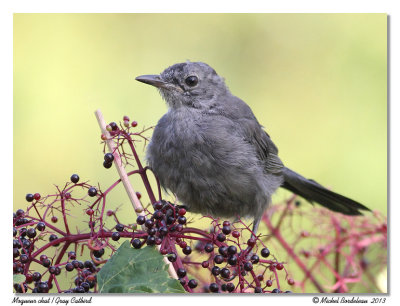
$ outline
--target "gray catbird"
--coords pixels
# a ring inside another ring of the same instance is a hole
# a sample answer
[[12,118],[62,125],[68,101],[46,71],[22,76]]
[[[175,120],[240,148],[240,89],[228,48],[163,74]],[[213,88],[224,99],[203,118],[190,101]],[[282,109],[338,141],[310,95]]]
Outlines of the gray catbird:
[[278,156],[277,148],[257,120],[249,106],[242,100],[231,94],[224,81],[210,66],[202,62],[188,62],[176,64],[166,69],[159,75],[141,75],[136,80],[157,87],[168,105],[168,112],[159,120],[147,149],[146,158],[149,166],[155,173],[163,187],[173,192],[189,211],[217,217],[235,218],[240,217],[254,217],[253,232],[256,233],[262,214],[271,201],[271,196],[280,186],[289,190],[311,202],[316,202],[334,211],[349,215],[361,215],[360,210],[370,210],[361,204],[325,188],[316,182],[308,179],[285,167]]

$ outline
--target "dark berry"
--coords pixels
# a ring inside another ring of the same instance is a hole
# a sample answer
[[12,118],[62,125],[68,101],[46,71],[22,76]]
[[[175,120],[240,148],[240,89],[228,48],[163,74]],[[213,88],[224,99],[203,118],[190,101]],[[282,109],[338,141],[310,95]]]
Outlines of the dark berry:
[[214,262],[217,264],[221,264],[224,260],[223,256],[221,255],[216,255],[214,258]]
[[54,234],[51,234],[49,237],[49,241],[51,242],[59,238]]
[[167,255],[167,259],[171,262],[175,262],[177,259],[177,255],[174,253],[170,253]]
[[147,245],[154,245],[155,243],[155,237],[153,236],[148,236],[147,240],[146,241]]
[[186,217],[182,216],[179,216],[177,219],[178,223],[183,225],[186,224],[187,220]]
[[219,254],[220,254],[225,257],[226,255],[227,257],[228,251],[228,247],[224,246],[220,246],[218,250]]
[[114,157],[112,153],[106,153],[104,156],[104,161],[107,163],[112,163],[114,161]]
[[233,292],[235,289],[235,285],[232,283],[227,283],[226,286],[228,292]]
[[227,263],[228,262],[231,266],[232,264],[232,266],[237,264],[237,256],[235,255],[231,255],[228,259]]
[[185,286],[186,282],[184,278],[180,278],[178,279],[182,286]]
[[221,269],[221,276],[224,278],[229,278],[230,274],[230,270],[228,268],[225,268]]
[[108,162],[104,161],[103,163],[103,167],[107,169],[111,168],[112,166],[112,162]]
[[17,230],[14,226],[13,231],[13,236],[14,238],[17,234]]
[[44,261],[43,260],[48,258],[47,255],[43,254],[40,256],[40,261]]
[[150,219],[149,219],[145,221],[145,226],[148,228],[152,228],[154,225],[154,221]]
[[163,205],[164,204],[160,201],[161,202],[157,202],[154,204],[154,208],[157,210],[158,210],[162,209]]
[[168,228],[164,226],[159,228],[159,233],[161,236],[165,236],[168,232]]
[[214,266],[211,270],[211,273],[215,276],[219,275],[221,270],[218,266]]
[[265,258],[269,256],[270,254],[270,252],[268,248],[263,248],[261,251],[261,256]]
[[21,256],[20,254],[20,259],[21,263],[27,263],[29,259],[28,255],[24,254],[22,254]]
[[236,246],[232,245],[230,246],[229,246],[227,251],[228,251],[229,254],[233,255],[237,253],[237,249]]
[[266,282],[266,286],[271,287],[273,283],[272,280],[267,280]]
[[26,197],[26,201],[31,202],[34,200],[34,195],[32,194],[27,194]]
[[18,293],[26,293],[27,287],[28,286],[24,283],[23,285],[15,283],[14,286],[15,291]]
[[159,220],[163,218],[164,216],[163,212],[159,210],[156,210],[153,215],[154,219]]
[[145,216],[139,215],[141,216],[138,216],[136,222],[138,223],[136,224],[143,225],[146,221],[146,220]]
[[40,222],[36,225],[36,229],[40,231],[43,231],[46,227],[44,222]]
[[73,174],[70,179],[71,181],[72,182],[76,184],[77,182],[78,184],[79,179],[80,179],[78,175],[77,174]]
[[140,249],[142,245],[142,244],[141,240],[140,240],[136,238],[137,239],[133,239],[131,242],[132,246],[136,249]]
[[118,241],[120,238],[120,233],[118,232],[113,232],[112,236],[111,237],[113,241]]
[[24,215],[24,210],[20,209],[19,208],[16,212],[16,216],[19,217]]
[[22,241],[22,245],[25,250],[26,248],[26,250],[30,248],[31,244],[31,242],[29,240],[25,239],[23,240]]
[[55,275],[59,275],[61,272],[61,268],[57,266],[55,270]]
[[49,286],[47,282],[39,282],[37,286],[38,292],[39,293],[47,293],[49,290]]
[[219,286],[215,283],[211,283],[209,286],[209,290],[214,293],[217,293],[219,290]]
[[122,232],[124,229],[124,225],[122,224],[117,224],[115,228],[117,230],[115,231]]
[[55,274],[55,268],[57,267],[53,266],[50,266],[52,267],[48,267],[50,268],[48,269],[50,274]]
[[36,282],[38,282],[41,278],[41,273],[37,272],[34,272],[32,275],[32,280]]
[[22,247],[19,241],[19,240],[14,239],[13,242],[13,248],[18,248],[18,249]]
[[168,216],[166,222],[169,226],[170,225],[174,223],[175,222],[175,218],[172,216]]
[[49,267],[51,265],[51,261],[47,258],[41,261],[43,266],[45,267]]
[[231,233],[231,229],[230,226],[223,226],[222,231],[225,235],[229,235]]
[[225,241],[226,237],[223,233],[219,233],[217,236],[217,240],[221,242]]
[[[78,260],[73,260],[71,263],[73,264],[74,268],[80,268],[80,265]],[[83,269],[83,264],[82,267]]]
[[255,293],[262,293],[262,288],[260,287],[256,287],[254,290]]
[[17,219],[15,222],[15,226],[19,226],[25,224],[24,221],[24,220],[22,217],[21,219]]
[[214,247],[212,243],[207,243],[204,248],[204,249],[207,253],[211,253],[214,249]]
[[249,271],[251,271],[253,268],[253,266],[251,262],[246,262],[243,267],[244,267],[244,270]]
[[109,124],[113,132],[114,131],[118,130],[118,125],[114,122],[112,122]]
[[86,260],[84,263],[84,267],[86,268],[90,268],[94,267],[94,265],[93,261],[89,260]]
[[74,270],[74,265],[70,262],[66,264],[65,268],[67,271],[71,271]]
[[15,258],[19,256],[20,254],[19,250],[17,248],[13,248],[13,258]]
[[68,254],[68,258],[72,260],[76,259],[76,253],[73,251],[69,251]]
[[253,264],[257,264],[259,261],[259,256],[255,254],[253,254],[250,259],[251,260]]
[[186,276],[186,272],[187,273],[185,269],[181,268],[179,268],[178,267],[177,272],[178,277],[182,278]]
[[27,233],[27,229],[25,228],[21,228],[19,232],[20,236],[21,237],[25,237]]
[[88,224],[89,228],[92,229],[95,227],[95,221],[89,221]]
[[193,289],[197,287],[198,284],[196,280],[194,279],[190,279],[192,280],[189,280],[188,284],[189,288]]
[[185,255],[187,255],[191,254],[192,250],[190,246],[185,246],[187,247],[183,248],[183,250],[182,250]]
[[97,189],[94,187],[90,187],[88,190],[88,195],[91,197],[93,197],[97,195]]
[[230,221],[224,221],[223,224],[223,226],[230,226]]
[[98,258],[99,258],[103,256],[105,251],[104,252],[104,248],[100,248],[102,249],[96,250],[93,251],[93,255]]
[[88,282],[82,282],[80,287],[84,288],[84,292],[88,292],[90,288],[90,286]]
[[36,230],[33,228],[29,228],[27,231],[27,236],[30,238],[34,238],[36,235]]
[[270,292],[273,293],[279,293],[282,291],[277,288],[274,289]]

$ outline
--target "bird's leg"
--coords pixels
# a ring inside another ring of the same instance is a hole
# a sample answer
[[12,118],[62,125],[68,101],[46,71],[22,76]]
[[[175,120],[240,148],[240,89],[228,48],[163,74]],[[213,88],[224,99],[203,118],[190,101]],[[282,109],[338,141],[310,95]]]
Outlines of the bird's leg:
[[259,217],[255,217],[253,223],[252,234],[252,238],[256,238],[258,228],[261,220],[261,216],[257,216]]

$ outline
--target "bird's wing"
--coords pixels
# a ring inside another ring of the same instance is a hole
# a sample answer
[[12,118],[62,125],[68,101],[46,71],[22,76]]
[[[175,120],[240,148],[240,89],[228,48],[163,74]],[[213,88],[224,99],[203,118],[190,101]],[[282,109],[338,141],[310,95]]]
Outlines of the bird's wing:
[[264,162],[266,171],[270,173],[281,174],[283,170],[284,166],[278,155],[278,150],[268,134],[264,130],[257,120],[249,106],[244,101],[232,95],[224,104],[222,115],[223,115],[229,118],[239,125],[243,134],[244,139],[252,144],[256,149],[257,154],[260,160]]
[[257,121],[255,117],[253,119],[249,118],[243,118],[238,120],[238,121],[244,129],[245,133],[245,137],[246,141],[250,142],[256,149],[257,154],[260,160],[264,162],[265,166],[265,170],[270,173],[278,174],[282,173],[284,166],[282,162],[278,156],[278,149],[272,141],[268,134],[264,131],[262,127]]

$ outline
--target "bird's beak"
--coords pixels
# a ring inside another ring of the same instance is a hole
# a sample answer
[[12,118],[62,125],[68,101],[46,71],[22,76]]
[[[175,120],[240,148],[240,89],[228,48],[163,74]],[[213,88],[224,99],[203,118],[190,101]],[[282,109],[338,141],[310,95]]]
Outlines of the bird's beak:
[[168,84],[168,83],[163,81],[159,75],[142,75],[135,78],[136,80],[150,85],[154,86],[158,88],[162,87],[166,87]]

